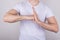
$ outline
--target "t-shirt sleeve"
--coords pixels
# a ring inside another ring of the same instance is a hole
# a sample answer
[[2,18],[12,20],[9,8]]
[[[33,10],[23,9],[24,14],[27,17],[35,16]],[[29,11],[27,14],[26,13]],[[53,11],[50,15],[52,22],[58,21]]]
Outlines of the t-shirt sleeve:
[[18,12],[20,12],[20,8],[19,10],[20,5],[18,4],[17,4],[11,8],[15,10]]
[[54,15],[51,9],[49,8],[47,8],[46,13],[46,18],[48,18],[54,16]]

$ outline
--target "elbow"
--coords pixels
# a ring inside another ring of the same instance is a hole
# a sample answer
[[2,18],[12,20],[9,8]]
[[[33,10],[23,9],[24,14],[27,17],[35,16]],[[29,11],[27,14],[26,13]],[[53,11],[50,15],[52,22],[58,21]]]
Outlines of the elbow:
[[58,33],[59,30],[58,27],[54,28],[53,32],[54,31],[56,33]]
[[54,31],[55,33],[59,33],[57,32],[60,30],[56,29]]
[[8,19],[6,15],[5,17],[4,15],[3,20],[5,22],[9,21],[6,19]]
[[4,22],[10,22],[10,21],[8,17],[9,16],[4,16],[3,19]]
[[11,16],[7,15],[9,16],[4,16],[3,19],[4,22],[12,23],[16,22],[16,20],[11,18],[13,16]]
[[7,21],[7,17],[5,16],[3,16],[3,21],[6,22]]
[[6,18],[5,16],[3,19],[4,22],[13,23],[12,21],[8,20],[7,16]]

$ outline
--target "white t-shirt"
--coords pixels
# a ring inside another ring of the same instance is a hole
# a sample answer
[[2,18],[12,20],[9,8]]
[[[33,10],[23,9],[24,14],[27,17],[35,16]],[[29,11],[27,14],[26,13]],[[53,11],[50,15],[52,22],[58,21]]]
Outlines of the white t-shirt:
[[[45,28],[44,30],[41,26],[34,22],[30,20],[22,20],[21,22],[20,29],[20,33],[19,40],[46,40],[45,35]],[[50,17],[54,16],[50,8],[49,8],[41,2],[36,6],[34,7],[36,12],[37,12],[38,17],[40,21],[45,22],[45,19]],[[19,12],[20,12],[20,15],[31,15],[32,13],[32,8],[30,3],[28,2],[23,2],[21,3],[20,3],[13,7],[13,9],[14,9]]]

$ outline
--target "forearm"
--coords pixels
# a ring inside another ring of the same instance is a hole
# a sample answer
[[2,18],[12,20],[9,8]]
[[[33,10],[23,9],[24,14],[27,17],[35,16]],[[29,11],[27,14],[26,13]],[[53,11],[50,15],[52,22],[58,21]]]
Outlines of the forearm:
[[45,22],[38,21],[37,23],[45,29],[50,31],[57,32],[57,25],[53,24],[43,23]]
[[19,22],[21,20],[33,20],[33,16],[32,15],[28,16],[29,15],[25,16],[19,16],[18,18]]
[[23,20],[32,20],[33,18],[33,16],[32,15],[28,16],[23,16],[19,15],[21,16],[17,15],[13,15],[9,14],[4,16],[4,21],[7,22],[13,22],[11,23]]

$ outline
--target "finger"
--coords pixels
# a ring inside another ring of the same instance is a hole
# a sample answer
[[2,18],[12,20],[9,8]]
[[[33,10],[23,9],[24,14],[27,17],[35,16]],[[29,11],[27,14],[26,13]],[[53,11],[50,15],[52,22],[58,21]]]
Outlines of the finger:
[[34,10],[34,7],[31,8]]
[[33,14],[36,15],[36,11],[35,11],[34,7],[32,7],[33,11]]
[[33,10],[33,14],[35,18],[37,15],[35,10],[33,6],[32,8]]
[[33,13],[35,13],[35,11],[34,7],[32,7]]
[[36,12],[35,14],[34,12],[34,16],[37,16]]

